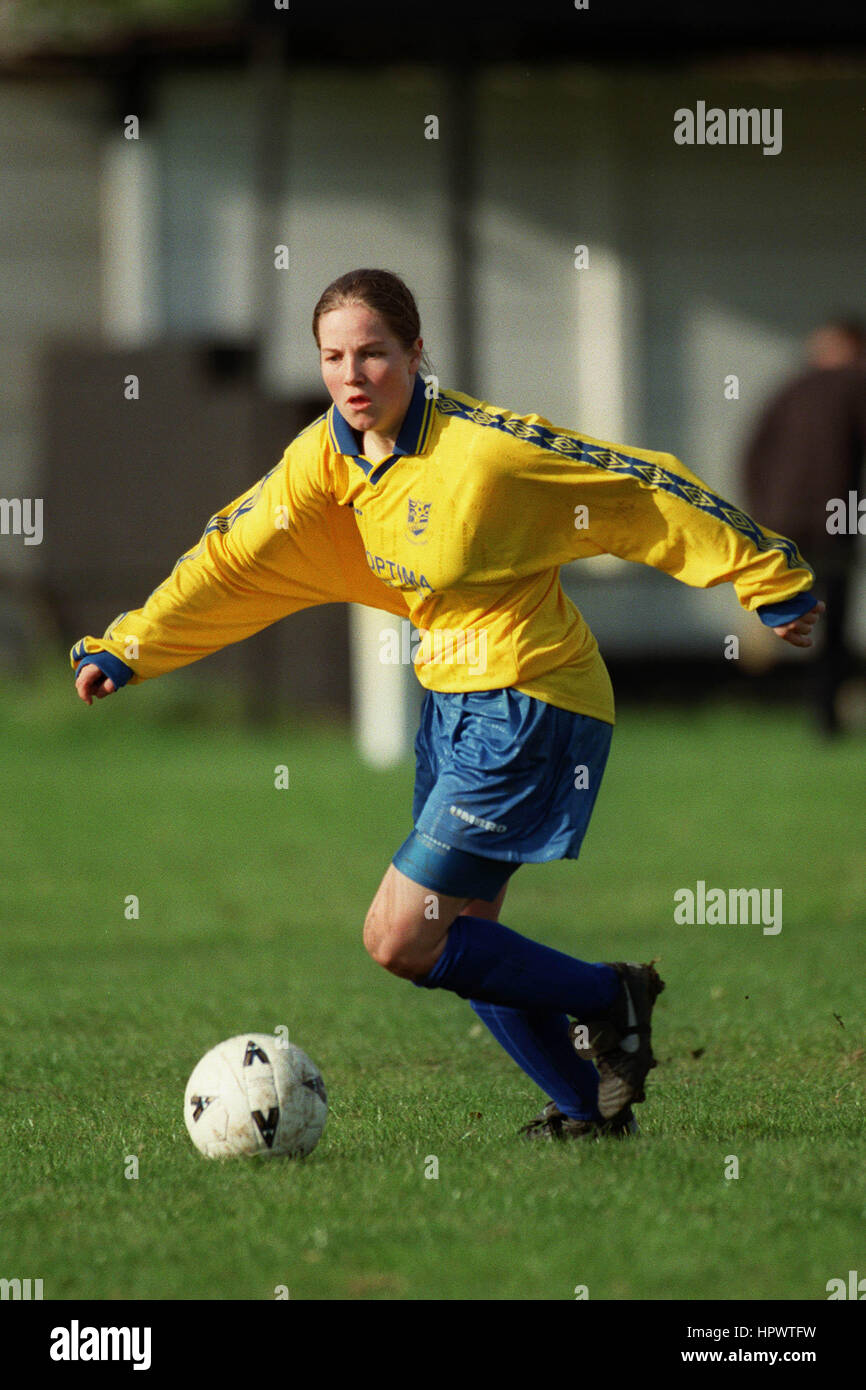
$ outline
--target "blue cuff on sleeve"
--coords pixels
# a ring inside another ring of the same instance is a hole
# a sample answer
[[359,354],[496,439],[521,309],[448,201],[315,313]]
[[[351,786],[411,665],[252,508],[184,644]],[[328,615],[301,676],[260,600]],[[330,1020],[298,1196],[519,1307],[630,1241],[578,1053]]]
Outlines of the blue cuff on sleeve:
[[131,668],[110,653],[103,651],[85,655],[75,668],[76,678],[84,665],[94,664],[108,677],[112,680],[118,689],[125,685],[135,673]]
[[793,621],[815,607],[818,601],[814,594],[810,591],[795,596],[779,603],[763,605],[756,610],[763,624],[769,627],[779,627]]

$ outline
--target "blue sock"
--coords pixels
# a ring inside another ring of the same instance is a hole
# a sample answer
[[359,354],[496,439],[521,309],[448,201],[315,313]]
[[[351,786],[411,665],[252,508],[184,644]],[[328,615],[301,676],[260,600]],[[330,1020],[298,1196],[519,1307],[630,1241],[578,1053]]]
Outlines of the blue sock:
[[568,1034],[569,1020],[565,1014],[537,1013],[471,1000],[471,1006],[503,1048],[564,1114],[572,1118],[590,1121],[599,1119],[597,1099],[599,1077],[594,1064],[577,1056]]
[[445,949],[427,976],[413,982],[420,987],[448,989],[466,999],[537,1012],[566,1013],[583,1021],[601,1015],[618,995],[621,987],[618,975],[610,965],[586,963],[524,937],[497,922],[469,916],[457,916],[449,931]]

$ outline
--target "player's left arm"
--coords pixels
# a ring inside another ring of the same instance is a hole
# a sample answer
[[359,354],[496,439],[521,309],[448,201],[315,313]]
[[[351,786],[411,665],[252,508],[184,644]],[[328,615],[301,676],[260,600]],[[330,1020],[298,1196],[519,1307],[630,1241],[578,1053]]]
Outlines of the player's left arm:
[[513,508],[535,535],[549,536],[551,556],[557,563],[603,553],[652,566],[695,588],[731,582],[741,605],[793,646],[811,646],[811,630],[824,609],[811,591],[815,575],[793,541],[767,529],[740,508],[724,499],[672,455],[622,446],[563,432],[545,438],[546,448],[524,447],[524,465],[514,476]]

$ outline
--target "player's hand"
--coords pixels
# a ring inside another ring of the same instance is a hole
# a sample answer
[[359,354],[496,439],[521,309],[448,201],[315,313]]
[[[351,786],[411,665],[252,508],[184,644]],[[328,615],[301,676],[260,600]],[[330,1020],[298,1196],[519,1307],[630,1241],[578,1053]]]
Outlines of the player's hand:
[[792,622],[772,629],[775,634],[792,645],[800,647],[812,647],[811,629],[825,610],[825,602],[818,602],[815,607]]
[[94,697],[100,699],[115,692],[117,688],[111,678],[105,675],[101,669],[94,664],[88,664],[81,667],[75,682],[75,688],[80,698],[90,706]]

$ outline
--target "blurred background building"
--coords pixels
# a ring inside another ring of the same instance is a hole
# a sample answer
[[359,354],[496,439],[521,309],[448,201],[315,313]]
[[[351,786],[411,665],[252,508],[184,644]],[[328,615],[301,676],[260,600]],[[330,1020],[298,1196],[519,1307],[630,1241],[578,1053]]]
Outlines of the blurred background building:
[[[34,632],[64,647],[142,601],[213,513],[273,465],[292,435],[326,404],[310,324],[314,301],[331,278],[357,265],[384,265],[405,276],[420,304],[426,344],[441,383],[606,439],[673,452],[731,501],[746,504],[740,460],[766,398],[798,365],[805,333],[833,312],[864,314],[866,14],[853,8],[682,7],[674,4],[416,6],[157,0],[29,6],[17,0],[0,19],[0,438],[3,498],[44,498],[42,544],[0,535],[0,663],[9,670],[28,660]],[[729,587],[698,593],[648,569],[605,558],[571,567],[564,577],[621,683],[648,691],[702,669],[705,688],[742,678],[738,664],[721,659],[726,637],[749,630]],[[261,671],[295,703],[348,709],[353,667],[349,613],[334,608],[300,616],[214,662],[246,680],[255,711]],[[675,143],[675,111],[709,107],[782,111],[782,148]],[[858,552],[849,640],[861,657],[866,646],[862,545]],[[363,649],[378,652],[379,619],[355,629]],[[412,673],[390,674],[372,658],[372,677],[405,690]]]

